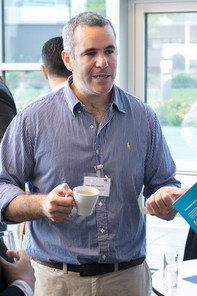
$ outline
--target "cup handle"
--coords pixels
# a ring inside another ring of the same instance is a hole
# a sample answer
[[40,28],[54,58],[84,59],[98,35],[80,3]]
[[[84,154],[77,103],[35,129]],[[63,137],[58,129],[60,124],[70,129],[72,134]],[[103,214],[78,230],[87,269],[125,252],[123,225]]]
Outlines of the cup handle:
[[[77,206],[73,195],[72,194],[73,199],[72,206],[73,204],[73,208],[74,206],[77,210]],[[68,197],[68,194],[65,194],[64,197]]]

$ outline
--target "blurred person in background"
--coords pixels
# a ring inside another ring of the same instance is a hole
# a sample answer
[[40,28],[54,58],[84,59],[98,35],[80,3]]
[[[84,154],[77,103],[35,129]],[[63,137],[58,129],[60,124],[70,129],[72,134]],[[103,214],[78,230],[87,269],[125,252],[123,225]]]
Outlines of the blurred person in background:
[[[16,261],[11,263],[6,260],[2,257],[0,257],[0,296],[33,296],[34,286],[35,280],[34,271],[31,265],[30,259],[28,255],[22,250],[18,251],[13,251],[11,250],[6,252],[8,256],[16,259]],[[0,249],[2,246],[2,242],[0,242]]]
[[13,96],[12,95],[6,84],[5,85],[4,80],[1,76],[0,79],[0,141],[1,141],[6,130],[9,124],[16,114],[17,112]]
[[186,241],[184,253],[184,257],[183,259],[184,261],[187,260],[197,259],[197,235],[194,230],[193,230],[190,226],[188,234]]
[[[17,112],[14,100],[12,95],[9,89],[5,83],[5,81],[3,77],[1,75],[0,80],[0,143],[6,130],[9,124],[16,114]],[[6,230],[7,228],[6,224],[4,224],[0,223],[0,231]]]
[[63,40],[61,36],[60,36],[49,39],[47,42],[46,41],[42,48],[42,63],[41,68],[43,72],[44,76],[45,80],[46,79],[51,90],[56,90],[64,86],[68,78],[72,73],[72,72],[67,69],[64,64],[61,56],[63,49]]

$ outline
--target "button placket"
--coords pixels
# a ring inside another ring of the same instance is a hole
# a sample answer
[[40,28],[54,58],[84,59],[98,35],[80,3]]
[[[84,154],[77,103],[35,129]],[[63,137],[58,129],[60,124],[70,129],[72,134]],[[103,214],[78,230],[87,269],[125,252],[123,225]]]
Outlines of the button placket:
[[100,253],[101,259],[99,260],[106,262],[108,255],[107,255],[109,252],[109,245],[108,228],[107,223],[106,204],[106,197],[101,197],[100,195],[100,200],[98,204],[97,205],[96,215],[97,223],[97,228],[98,242]]

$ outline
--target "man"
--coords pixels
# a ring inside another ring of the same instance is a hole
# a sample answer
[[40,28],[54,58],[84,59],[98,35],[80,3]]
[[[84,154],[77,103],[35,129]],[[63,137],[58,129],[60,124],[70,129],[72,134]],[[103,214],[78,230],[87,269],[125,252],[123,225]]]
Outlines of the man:
[[[114,85],[117,62],[117,51],[115,33],[111,22],[96,13],[82,13],[70,20],[63,29],[64,50],[62,54],[65,65],[73,74],[68,80],[65,87],[34,102],[20,113],[15,119],[1,149],[0,162],[0,176],[1,180],[0,193],[3,220],[15,222],[29,220],[28,229],[25,235],[23,246],[32,257],[36,276],[35,296],[54,295],[58,296],[69,295],[123,295],[142,296],[151,295],[151,277],[145,258],[145,223],[138,204],[138,197],[144,185],[143,193],[149,200],[147,206],[152,215],[164,217],[174,216],[172,202],[184,190],[177,188],[181,184],[174,178],[175,167],[155,113],[143,102]],[[72,187],[90,184],[100,189],[100,196],[92,215],[85,217],[79,216],[73,206]],[[28,180],[31,184],[32,194],[24,194],[24,185]],[[3,158],[6,150],[12,160]],[[14,135],[15,146],[9,145]]]
[[51,90],[56,90],[61,87],[63,87],[68,78],[72,73],[65,66],[62,59],[61,54],[63,50],[63,40],[61,36],[59,37],[55,37],[50,39],[46,42],[45,43],[42,48],[42,59],[43,65],[41,65],[41,68],[43,72],[44,76],[45,80],[46,79]]
[[7,251],[8,255],[12,257],[17,259],[17,261],[13,263],[10,263],[1,257],[0,258],[0,295],[3,296],[33,296],[34,285],[35,279],[34,275],[34,271],[31,265],[29,257],[24,251],[21,250],[16,252],[14,251]]

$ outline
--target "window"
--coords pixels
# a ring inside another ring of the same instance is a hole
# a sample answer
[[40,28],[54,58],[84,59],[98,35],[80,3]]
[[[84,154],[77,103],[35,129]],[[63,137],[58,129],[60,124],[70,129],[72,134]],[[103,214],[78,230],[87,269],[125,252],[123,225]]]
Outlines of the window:
[[[88,10],[95,11],[105,16],[109,10],[111,0],[82,0],[78,1],[70,0],[52,0],[48,1],[36,0],[32,1],[24,0],[17,1],[7,0],[0,0],[0,6],[2,13],[0,17],[3,25],[0,30],[0,59],[0,64],[1,74],[5,77],[6,82],[12,93],[16,102],[18,112],[31,101],[39,95],[49,91],[48,86],[42,74],[40,66],[41,60],[41,50],[44,43],[50,38],[61,35],[64,24],[72,17],[78,13]],[[117,1],[114,1],[113,7],[118,8]]]
[[[144,3],[134,4],[135,18],[135,49],[132,60],[134,67],[133,73],[134,81],[133,90],[136,96],[143,99],[146,102],[154,109],[158,116],[166,139],[177,167],[177,177],[182,183],[182,187],[189,187],[196,182],[197,176],[197,135],[196,114],[197,94],[197,58],[196,54],[197,44],[197,24],[196,20],[197,12],[197,3],[192,2],[180,1],[175,3],[168,1],[157,1],[157,3],[146,3],[150,1],[144,1]],[[147,230],[147,260],[151,268],[158,268],[162,266],[162,262],[163,254],[166,249],[177,249],[181,261],[183,255],[184,247],[189,227],[183,218],[179,216],[169,222],[148,215],[146,216]]]
[[149,13],[145,14],[146,31],[146,80],[145,91],[146,89],[145,101],[154,109],[158,116],[168,143],[177,166],[178,170],[197,171],[197,54],[197,12],[175,12],[173,13]]

